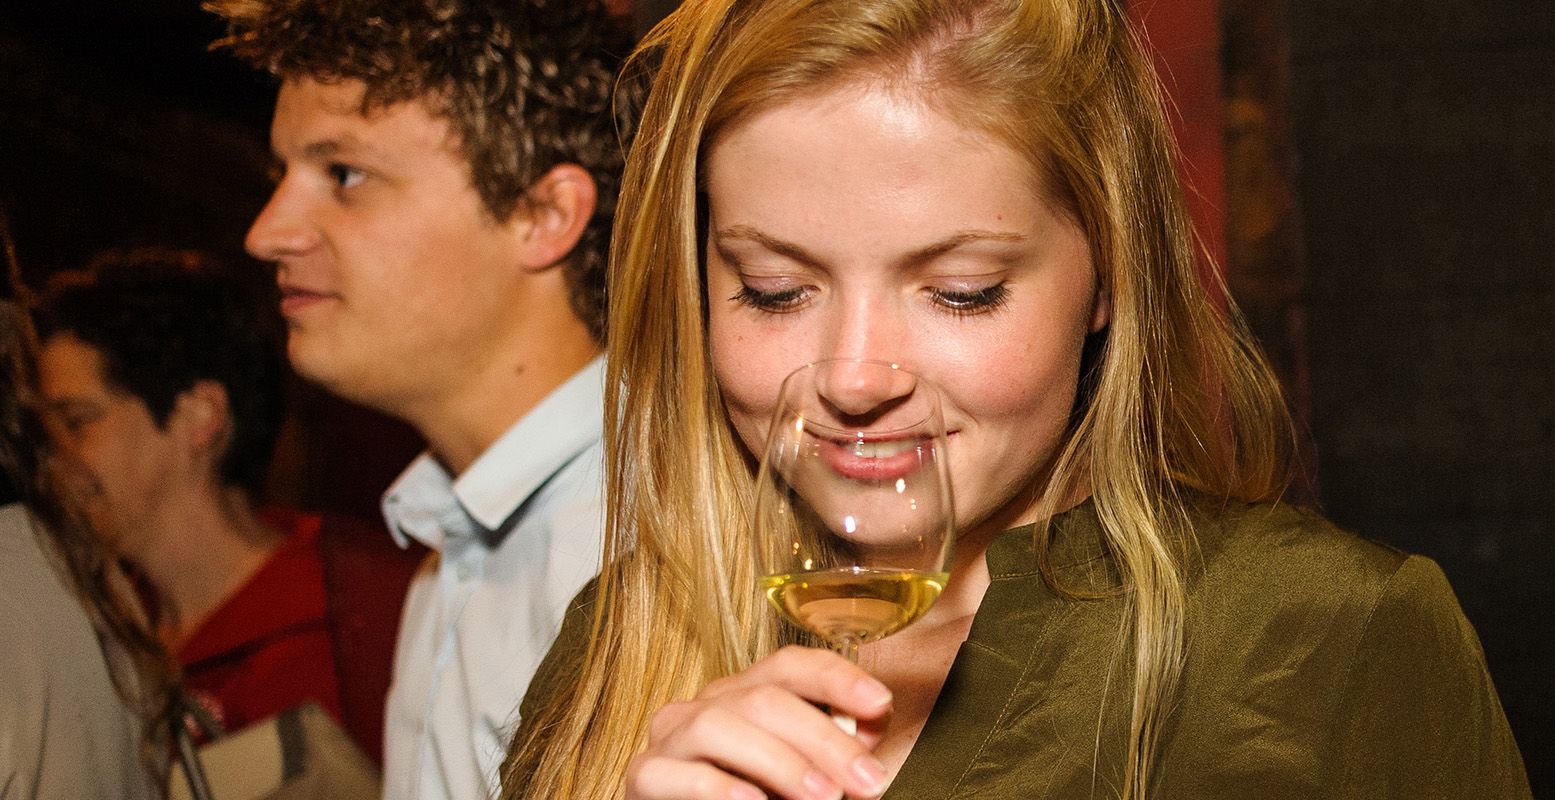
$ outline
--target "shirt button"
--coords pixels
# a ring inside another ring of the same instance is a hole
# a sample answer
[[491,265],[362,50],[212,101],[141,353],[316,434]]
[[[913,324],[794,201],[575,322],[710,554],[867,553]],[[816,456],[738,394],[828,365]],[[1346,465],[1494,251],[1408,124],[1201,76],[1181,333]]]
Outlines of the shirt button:
[[461,583],[470,580],[472,574],[472,570],[470,566],[466,564],[460,564],[456,569],[456,576]]

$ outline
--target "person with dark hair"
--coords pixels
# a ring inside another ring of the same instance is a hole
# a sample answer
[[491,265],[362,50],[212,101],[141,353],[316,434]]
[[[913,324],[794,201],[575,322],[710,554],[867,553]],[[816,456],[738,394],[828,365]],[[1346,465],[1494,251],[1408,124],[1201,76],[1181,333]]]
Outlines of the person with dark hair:
[[[342,723],[366,753],[376,755],[398,597],[415,565],[397,552],[374,580],[390,588],[364,619],[383,630],[377,649],[347,646],[342,625],[362,626],[362,613],[343,610],[331,588],[331,541],[377,537],[344,519],[255,507],[283,419],[287,372],[272,287],[186,251],[142,250],[104,254],[84,272],[58,275],[37,311],[41,338],[40,393],[51,414],[51,430],[68,462],[61,481],[114,553],[134,567],[147,587],[153,631],[183,666],[187,689],[227,730],[235,730],[312,699]],[[361,682],[378,686],[365,702],[351,703]]]
[[[103,386],[118,390],[119,398],[143,406],[152,428],[167,429],[178,412],[213,403],[225,413],[201,415],[201,419],[220,423],[206,434],[214,442],[215,478],[227,497],[253,498],[261,490],[283,420],[286,370],[281,341],[281,327],[268,286],[215,264],[193,251],[146,249],[102,254],[84,271],[57,275],[39,313],[45,368],[69,364],[75,373],[101,372]],[[73,434],[87,432],[101,408],[51,397],[63,421]],[[154,495],[142,494],[138,503],[113,499],[111,513],[157,512]],[[105,531],[122,530],[144,521],[124,518],[102,526]],[[141,452],[134,465],[150,471],[155,465]],[[45,381],[64,374],[64,370],[45,369]],[[100,370],[79,369],[90,363]]]
[[396,538],[424,542],[439,555],[412,585],[398,643],[386,732],[386,797],[475,797],[495,794],[499,764],[526,685],[559,628],[568,600],[599,568],[605,264],[619,175],[636,104],[616,87],[616,74],[632,43],[625,24],[595,0],[411,0],[211,0],[205,5],[228,19],[231,33],[220,44],[281,81],[270,135],[280,182],[246,238],[249,253],[277,265],[291,362],[301,375],[342,396],[409,422],[429,445],[387,492],[383,509]]
[[[165,713],[176,691],[176,681],[162,651],[140,626],[127,583],[81,519],[72,514],[46,477],[49,458],[42,420],[28,400],[34,372],[33,336],[20,303],[8,294],[0,300],[0,510],[0,603],[9,611],[0,616],[0,768],[0,796],[9,800],[68,798],[78,800],[155,798],[165,770],[169,733]],[[0,245],[8,262],[11,253],[4,217],[0,214]]]

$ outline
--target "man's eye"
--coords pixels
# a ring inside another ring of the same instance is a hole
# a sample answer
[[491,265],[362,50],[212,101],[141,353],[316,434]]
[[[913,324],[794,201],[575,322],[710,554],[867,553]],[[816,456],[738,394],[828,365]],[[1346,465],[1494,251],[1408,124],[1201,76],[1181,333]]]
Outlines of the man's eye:
[[79,434],[92,422],[96,419],[95,415],[84,413],[59,413],[56,418],[68,434],[73,436]]
[[330,164],[327,169],[336,186],[341,189],[349,189],[359,184],[366,176],[365,172],[352,166],[341,164]]
[[795,310],[808,298],[808,287],[792,287],[774,291],[761,291],[745,284],[731,299],[742,304],[759,310],[779,313]]
[[935,303],[958,315],[971,315],[991,311],[1004,305],[1008,301],[1009,290],[1006,284],[1002,282],[981,289],[965,290],[929,289],[930,293]]

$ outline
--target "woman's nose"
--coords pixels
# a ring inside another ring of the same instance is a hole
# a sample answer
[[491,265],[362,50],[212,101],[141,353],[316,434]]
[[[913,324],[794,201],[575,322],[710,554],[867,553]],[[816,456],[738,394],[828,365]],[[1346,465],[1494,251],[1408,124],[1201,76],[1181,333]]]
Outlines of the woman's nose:
[[[823,345],[816,357],[837,362],[864,362],[895,363],[912,345],[912,332],[901,304],[892,292],[867,287],[848,293],[840,293],[838,301],[831,307]],[[860,366],[850,380],[856,381],[867,371]]]
[[917,385],[917,377],[892,363],[859,359],[832,359],[817,363],[817,391],[823,403],[843,419],[878,416],[887,412],[911,396]]

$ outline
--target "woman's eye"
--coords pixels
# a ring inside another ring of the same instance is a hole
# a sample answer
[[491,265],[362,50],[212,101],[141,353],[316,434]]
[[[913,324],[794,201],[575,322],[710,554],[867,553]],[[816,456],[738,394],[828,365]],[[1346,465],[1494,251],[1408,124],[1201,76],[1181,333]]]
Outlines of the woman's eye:
[[349,189],[359,184],[366,176],[366,172],[348,165],[335,163],[329,165],[327,169],[330,176],[338,189]]
[[930,289],[930,294],[936,303],[958,315],[971,315],[994,310],[1004,305],[1008,301],[1009,290],[1006,284],[1003,282],[979,289],[971,290]]
[[747,285],[743,285],[732,299],[742,304],[759,310],[778,313],[795,310],[808,298],[808,287],[799,286],[773,291],[762,291]]

